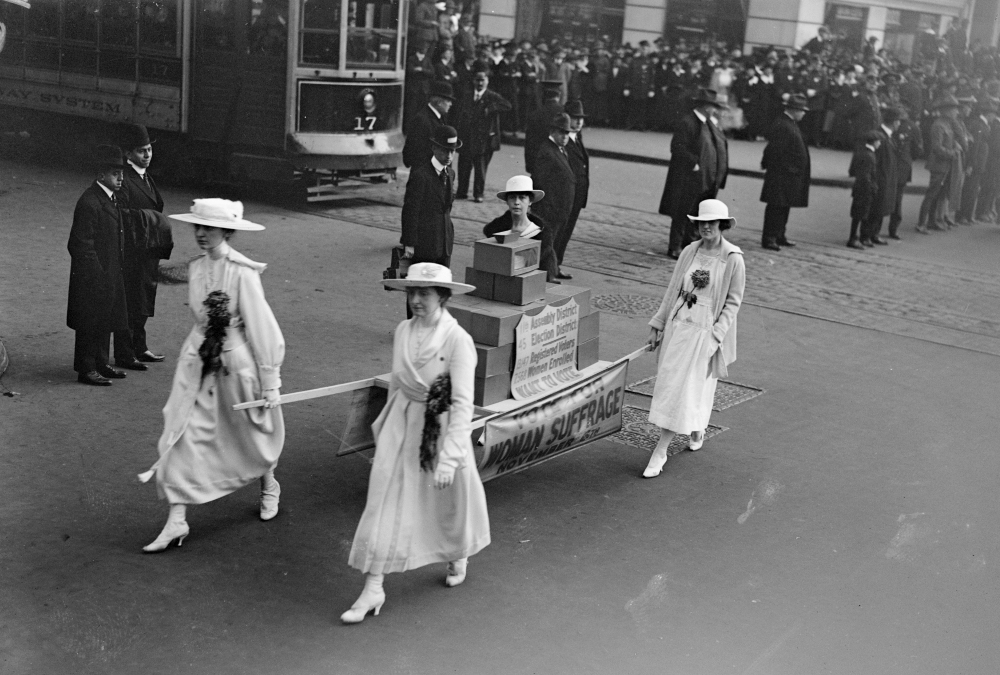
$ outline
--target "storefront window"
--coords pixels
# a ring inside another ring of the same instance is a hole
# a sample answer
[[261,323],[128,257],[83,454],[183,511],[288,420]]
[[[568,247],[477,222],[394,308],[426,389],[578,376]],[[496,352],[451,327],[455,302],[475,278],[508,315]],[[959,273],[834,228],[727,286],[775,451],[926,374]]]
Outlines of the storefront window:
[[385,69],[395,68],[399,7],[398,0],[376,0],[358,1],[352,0],[349,4],[347,58],[348,66]]
[[167,51],[177,53],[178,22],[177,0],[141,0],[139,8],[139,22],[140,46],[143,51]]
[[341,8],[339,0],[303,0],[300,62],[305,65],[316,65],[339,68]]
[[833,34],[843,39],[846,45],[859,50],[865,42],[865,33],[868,12],[867,8],[845,5],[828,5],[826,15],[825,24],[830,27]]
[[198,18],[198,41],[201,48],[213,50],[233,50],[235,45],[234,24],[234,11],[233,0],[201,0]]

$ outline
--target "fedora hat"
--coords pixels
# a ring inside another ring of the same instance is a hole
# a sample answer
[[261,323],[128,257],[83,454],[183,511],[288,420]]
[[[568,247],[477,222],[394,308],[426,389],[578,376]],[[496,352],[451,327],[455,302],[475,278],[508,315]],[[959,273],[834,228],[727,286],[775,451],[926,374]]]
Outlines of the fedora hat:
[[124,168],[125,164],[123,154],[121,150],[118,146],[106,145],[99,145],[94,148],[92,159],[92,164],[96,169],[115,168]]
[[708,104],[720,108],[724,108],[725,106],[719,102],[717,92],[711,89],[704,88],[700,88],[696,94],[692,99],[692,104]]
[[462,141],[459,140],[457,130],[450,126],[443,125],[436,128],[431,139],[432,144],[442,148],[453,150],[458,150],[463,146]]
[[568,101],[565,107],[565,111],[570,117],[581,118],[586,118],[587,116],[584,111],[582,101],[578,100]]
[[558,113],[552,120],[550,124],[550,129],[556,129],[567,132],[571,131],[570,116],[565,113]]
[[510,178],[506,184],[505,190],[496,193],[497,198],[501,200],[506,200],[508,193],[531,193],[531,203],[537,202],[545,196],[545,191],[534,189],[532,178],[524,175],[518,175]]
[[431,86],[430,97],[437,97],[444,98],[455,101],[453,89],[450,83],[443,81],[434,81]]
[[189,213],[170,215],[170,218],[190,223],[240,231],[260,231],[266,228],[262,225],[243,219],[243,207],[242,202],[218,198],[205,198],[203,199],[194,199],[193,204]]
[[699,202],[699,213],[695,216],[688,216],[689,220],[694,221],[704,221],[729,220],[732,226],[736,226],[736,218],[730,217],[727,205],[722,201],[715,199],[708,199]]
[[789,109],[808,111],[809,109],[807,100],[805,96],[801,94],[793,94],[784,102],[784,106]]
[[464,294],[475,290],[475,286],[453,281],[450,269],[442,265],[434,263],[416,263],[409,266],[406,279],[386,279],[382,282],[385,289],[400,290],[405,290],[410,287],[442,287],[450,289],[453,294]]
[[122,137],[121,147],[126,151],[130,151],[136,148],[143,147],[152,143],[147,128],[143,125],[135,124],[127,127]]

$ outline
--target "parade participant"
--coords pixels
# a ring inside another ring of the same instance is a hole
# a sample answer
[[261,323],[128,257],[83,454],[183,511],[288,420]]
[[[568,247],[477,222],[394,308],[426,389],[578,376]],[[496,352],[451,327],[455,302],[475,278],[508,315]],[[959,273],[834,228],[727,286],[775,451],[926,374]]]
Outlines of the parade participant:
[[874,245],[869,239],[862,239],[874,208],[878,189],[876,153],[880,146],[882,136],[876,131],[869,131],[864,137],[864,144],[856,149],[849,168],[849,175],[855,179],[852,189],[851,226],[848,247],[861,250]]
[[[131,343],[133,359],[124,362],[116,350],[116,366],[138,370],[146,370],[144,363],[164,361],[164,356],[153,353],[148,347],[145,325],[154,314],[160,259],[169,259],[173,248],[172,233],[168,222],[162,216],[164,201],[149,170],[153,155],[153,147],[146,126],[133,125],[128,128],[122,143],[127,160],[120,195],[122,199],[122,210],[128,229],[125,274]],[[142,214],[143,210],[153,211],[158,215]]]
[[[264,296],[260,275],[267,267],[235,251],[228,242],[235,231],[261,231],[265,227],[243,219],[243,203],[220,199],[195,199],[190,213],[169,216],[194,225],[195,240],[204,253],[180,268],[166,268],[162,282],[189,283],[188,301],[196,322],[181,349],[171,392],[164,410],[164,430],[158,443],[159,461],[139,478],[145,483],[155,474],[158,494],[170,504],[168,520],[160,535],[142,550],[149,552],[163,551],[176,539],[179,547],[190,531],[185,517],[187,505],[211,502],[259,479],[261,488],[260,518],[267,521],[277,516],[280,488],[273,474],[284,443],[284,421],[279,406],[280,368],[286,351],[282,333]],[[233,405],[264,398],[265,407],[234,411]]]
[[548,196],[534,211],[548,224],[552,231],[553,244],[559,241],[566,226],[575,201],[576,175],[572,168],[566,146],[572,129],[569,115],[562,113],[551,120],[549,134],[537,151],[532,179],[535,185]]
[[472,194],[475,202],[482,202],[485,189],[486,174],[493,155],[501,146],[501,113],[512,110],[512,105],[500,95],[489,89],[489,78],[485,65],[481,65],[473,77],[473,91],[466,94],[459,102],[457,129],[459,138],[464,149],[459,155],[457,199],[467,199],[471,174],[473,178]]
[[649,478],[659,475],[667,459],[668,446],[676,433],[690,434],[689,450],[695,451],[702,447],[713,404],[718,378],[728,375],[727,366],[736,360],[737,315],[744,294],[745,268],[742,251],[724,238],[722,232],[735,226],[737,220],[729,216],[728,207],[720,200],[711,199],[700,202],[698,216],[689,216],[697,224],[701,239],[683,249],[659,309],[649,323],[651,327],[648,343],[651,351],[662,346],[648,421],[660,427],[660,439],[642,476]]
[[[582,209],[586,208],[589,192],[589,156],[583,141],[582,132],[586,117],[582,102],[577,99],[566,104],[566,111],[570,118],[571,129],[566,147],[567,155],[576,179],[574,194],[574,201],[565,226],[560,230],[554,244],[558,264],[561,266],[567,247]],[[563,272],[560,268],[557,278],[567,280],[573,278],[570,274]]]
[[429,160],[432,154],[431,140],[439,127],[447,125],[447,116],[454,101],[453,87],[447,82],[434,82],[431,86],[428,104],[415,114],[410,122],[402,154],[404,166],[412,169]]
[[366,574],[365,587],[357,601],[340,617],[344,623],[360,623],[372,609],[377,616],[384,602],[383,575],[438,563],[449,563],[444,584],[453,588],[466,579],[468,558],[491,543],[485,494],[477,469],[470,437],[473,411],[474,376],[477,359],[473,340],[447,311],[446,304],[452,294],[468,293],[475,287],[453,282],[449,268],[425,262],[411,266],[406,279],[384,280],[385,288],[406,290],[413,318],[400,323],[394,333],[393,364],[387,403],[372,427],[376,445],[365,508],[360,520],[349,557],[349,565]]
[[454,228],[451,215],[454,198],[453,188],[455,173],[451,166],[455,151],[463,147],[456,130],[449,126],[442,126],[436,129],[431,140],[432,156],[413,169],[407,183],[401,215],[402,234],[401,243],[404,247],[404,256],[414,262],[432,262],[449,267],[454,243]]
[[786,229],[791,207],[808,207],[811,170],[810,155],[799,126],[808,109],[806,98],[800,94],[793,94],[785,103],[785,113],[777,117],[767,135],[768,143],[764,150],[761,166],[766,171],[760,200],[766,203],[761,247],[779,252],[781,246],[793,247],[795,243],[786,238]]
[[[92,159],[97,179],[81,196],[76,205],[68,243],[71,265],[67,318],[67,325],[75,331],[74,368],[81,383],[97,386],[111,386],[111,379],[125,379],[126,373],[109,365],[111,334],[115,332],[125,338],[128,334],[128,315],[123,271],[125,250],[125,236],[116,194],[121,188],[124,164],[121,150],[115,146],[101,145],[96,148]],[[116,336],[115,355],[131,353],[131,344],[120,344]]]
[[539,216],[530,211],[530,206],[544,197],[545,191],[535,190],[531,178],[527,176],[514,176],[507,181],[505,190],[497,193],[497,198],[507,203],[508,210],[483,227],[483,234],[488,237],[511,231],[517,232],[521,237],[535,239],[541,241],[540,262],[539,268],[547,272],[547,281],[555,283],[558,270],[557,258],[554,251],[551,227]]
[[712,118],[713,111],[721,107],[714,91],[702,88],[692,101],[692,110],[679,120],[671,141],[671,160],[658,212],[671,217],[668,257],[676,260],[680,254],[681,249],[694,239],[694,231],[688,216],[695,213],[700,202],[707,199],[714,199],[725,185],[728,172],[728,146],[725,137]]

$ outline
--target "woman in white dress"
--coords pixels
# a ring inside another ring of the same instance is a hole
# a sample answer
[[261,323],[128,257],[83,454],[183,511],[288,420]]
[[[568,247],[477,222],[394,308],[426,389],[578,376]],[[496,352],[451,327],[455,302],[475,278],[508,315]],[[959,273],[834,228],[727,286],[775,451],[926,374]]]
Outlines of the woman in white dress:
[[676,433],[690,434],[689,450],[701,449],[711,412],[718,378],[727,375],[727,366],[736,359],[736,318],[744,293],[745,269],[742,251],[723,237],[721,232],[735,226],[724,202],[712,199],[700,202],[698,215],[688,217],[698,225],[701,239],[690,244],[682,251],[659,309],[649,323],[651,329],[648,341],[651,350],[662,347],[649,417],[650,422],[660,427],[660,438],[643,474],[647,478],[658,476],[667,460],[668,446]]
[[453,282],[449,268],[432,263],[412,264],[405,279],[383,281],[386,288],[405,289],[413,318],[400,323],[395,331],[392,372],[387,403],[373,426],[376,447],[365,507],[354,538],[348,564],[366,574],[365,587],[357,601],[341,618],[344,623],[360,623],[372,609],[377,616],[384,602],[383,578],[386,573],[401,572],[434,563],[448,563],[445,586],[457,586],[465,580],[468,558],[490,544],[490,531],[484,491],[476,465],[471,442],[474,378],[477,356],[472,338],[444,308],[451,294],[473,291],[473,286]]
[[[280,369],[285,349],[282,333],[264,296],[260,275],[267,265],[253,261],[231,248],[228,241],[235,231],[260,231],[265,227],[243,219],[243,204],[222,199],[195,199],[190,213],[169,217],[194,224],[195,239],[204,253],[181,267],[161,266],[161,277],[165,283],[189,283],[189,305],[196,321],[181,350],[169,398],[164,409],[164,430],[158,443],[159,461],[139,478],[145,483],[155,474],[159,496],[170,503],[168,521],[157,539],[143,549],[147,552],[163,551],[176,539],[179,547],[189,532],[186,516],[186,505],[210,502],[259,479],[261,487],[261,520],[269,520],[277,515],[280,489],[273,473],[284,443],[284,422],[279,406]],[[233,404],[263,399],[266,405],[234,412]]]

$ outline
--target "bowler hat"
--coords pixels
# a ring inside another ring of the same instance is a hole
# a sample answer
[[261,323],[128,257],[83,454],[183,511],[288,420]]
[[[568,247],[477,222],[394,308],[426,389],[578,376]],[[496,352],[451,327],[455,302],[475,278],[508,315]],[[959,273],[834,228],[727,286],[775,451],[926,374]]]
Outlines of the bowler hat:
[[560,113],[553,118],[550,124],[550,128],[554,130],[559,130],[567,132],[571,132],[571,124],[569,115],[565,113]]
[[122,137],[121,147],[128,151],[151,144],[151,141],[147,129],[144,125],[135,124],[127,127]]
[[578,100],[568,101],[565,107],[565,111],[570,117],[577,118],[586,118],[587,116],[584,111],[582,101]]
[[457,130],[450,126],[443,125],[436,128],[430,142],[439,147],[454,150],[459,150],[462,146],[462,142],[459,140]]
[[92,157],[92,163],[94,167],[98,169],[115,168],[124,168],[125,164],[123,154],[121,150],[118,146],[106,145],[99,145],[95,147]]
[[443,81],[434,81],[431,86],[430,97],[438,97],[447,99],[453,101],[455,101],[453,89],[450,83]]
[[801,94],[792,94],[784,103],[785,107],[789,109],[807,111],[809,110],[807,100],[805,96]]
[[726,107],[719,102],[717,92],[713,90],[701,87],[692,99],[692,105],[706,104],[721,108]]

